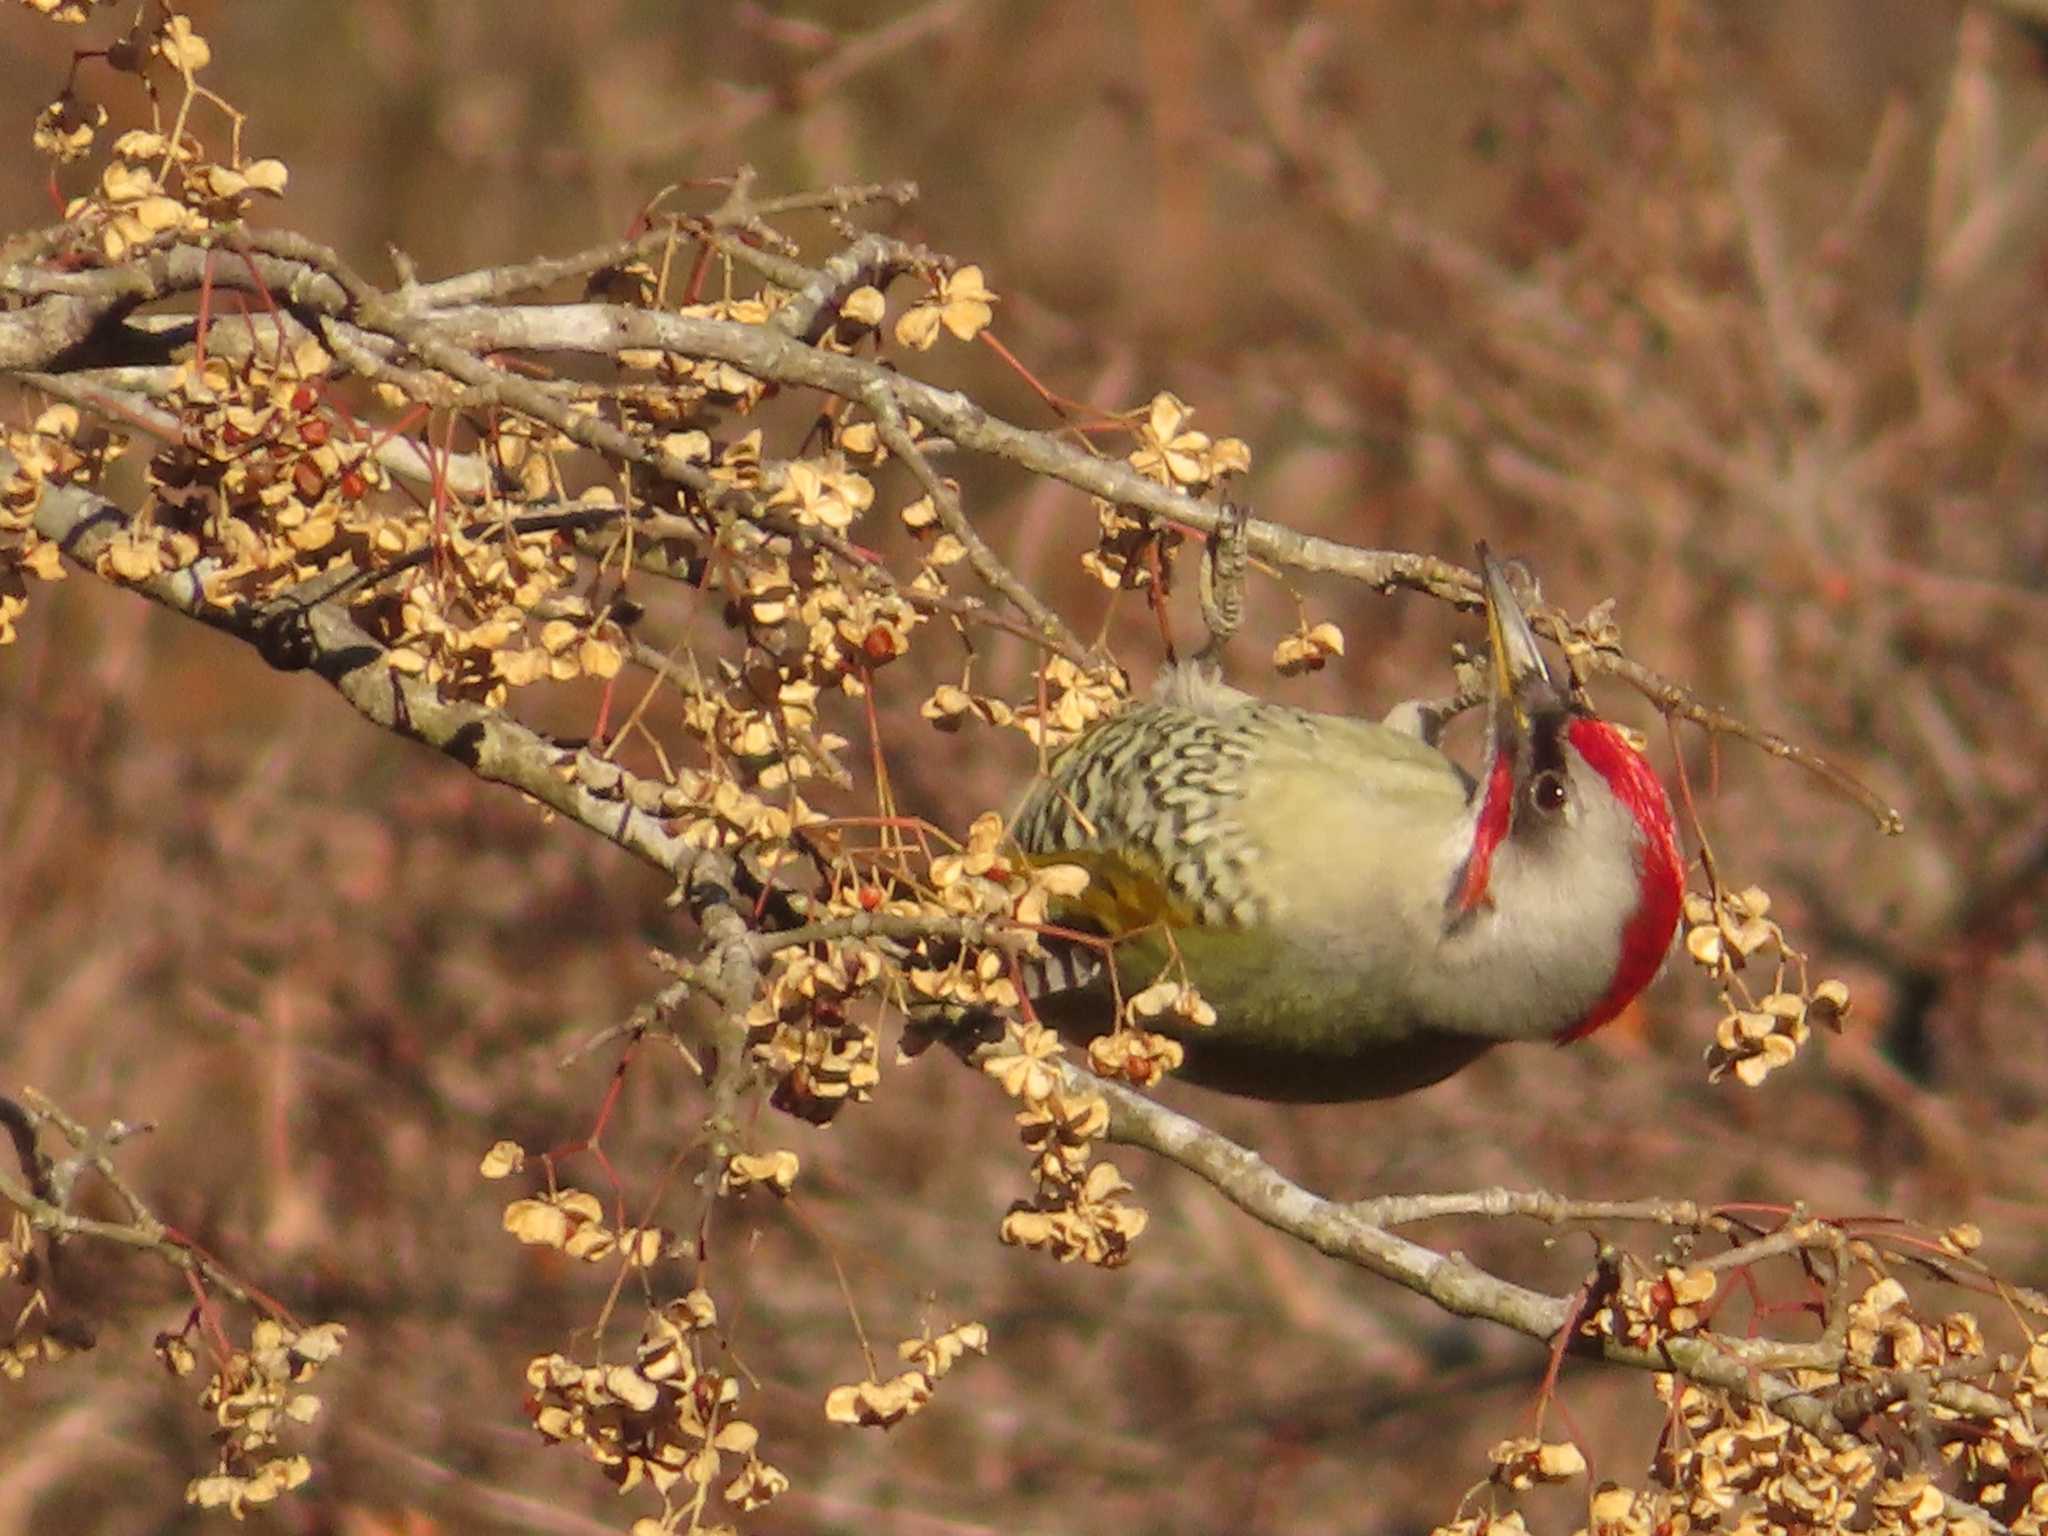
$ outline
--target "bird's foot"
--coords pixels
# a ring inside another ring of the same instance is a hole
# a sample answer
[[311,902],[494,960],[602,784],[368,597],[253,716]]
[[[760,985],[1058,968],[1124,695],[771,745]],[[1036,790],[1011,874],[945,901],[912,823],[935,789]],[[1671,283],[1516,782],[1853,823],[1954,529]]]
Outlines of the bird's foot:
[[1208,639],[1194,659],[1198,662],[1214,662],[1222,650],[1241,624],[1249,556],[1247,529],[1251,516],[1250,507],[1237,503],[1223,503],[1215,529],[1209,534],[1200,566],[1199,597]]

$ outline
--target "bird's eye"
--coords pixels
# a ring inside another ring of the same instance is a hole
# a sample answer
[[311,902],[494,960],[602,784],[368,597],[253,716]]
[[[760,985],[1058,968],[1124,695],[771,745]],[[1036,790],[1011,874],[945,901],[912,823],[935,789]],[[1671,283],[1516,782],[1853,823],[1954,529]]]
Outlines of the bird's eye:
[[1555,814],[1563,809],[1569,796],[1562,775],[1547,770],[1535,777],[1530,786],[1529,794],[1532,805],[1538,810],[1548,814]]

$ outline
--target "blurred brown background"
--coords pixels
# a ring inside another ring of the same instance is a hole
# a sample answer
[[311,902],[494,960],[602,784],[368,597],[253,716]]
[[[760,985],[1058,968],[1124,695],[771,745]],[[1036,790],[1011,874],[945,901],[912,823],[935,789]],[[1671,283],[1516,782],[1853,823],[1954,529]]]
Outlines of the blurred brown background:
[[[1734,745],[1686,758],[1727,875],[1769,887],[1794,938],[1857,992],[1853,1025],[1754,1092],[1703,1081],[1713,1002],[1679,967],[1625,1025],[1570,1055],[1505,1050],[1452,1084],[1396,1104],[1280,1112],[1179,1091],[1175,1100],[1338,1195],[1507,1182],[1589,1195],[1676,1194],[1981,1222],[1995,1264],[2034,1284],[2048,1267],[2042,767],[2048,760],[2048,39],[1997,7],[1902,0],[1027,4],[715,5],[245,1],[191,7],[216,56],[206,81],[250,115],[246,145],[292,165],[286,222],[383,277],[388,242],[433,276],[613,238],[660,186],[755,164],[767,191],[914,176],[925,196],[892,227],[987,269],[1004,342],[1066,396],[1125,408],[1168,386],[1256,453],[1249,491],[1261,514],[1357,543],[1465,557],[1479,535],[1536,560],[1550,596],[1577,610],[1612,595],[1631,651],[1712,697],[1858,766],[1908,817],[1893,843],[1807,778]],[[609,1063],[555,1061],[651,990],[646,946],[675,940],[658,880],[607,849],[358,724],[315,684],[77,578],[41,596],[0,668],[0,1083],[36,1085],[86,1117],[158,1121],[123,1161],[162,1211],[305,1315],[349,1322],[352,1348],[329,1375],[314,1487],[274,1520],[307,1531],[621,1530],[632,1515],[568,1449],[541,1454],[517,1407],[522,1365],[595,1317],[604,1281],[514,1248],[474,1162],[496,1136],[559,1146],[588,1125]],[[1123,1155],[1155,1220],[1130,1271],[1080,1274],[996,1247],[994,1222],[1024,1183],[1004,1101],[936,1056],[886,1074],[877,1102],[827,1131],[763,1124],[807,1160],[793,1209],[744,1208],[712,1264],[771,1459],[796,1485],[756,1531],[1412,1531],[1449,1516],[1495,1439],[1524,1430],[1542,1356],[1266,1234],[1192,1179]],[[0,1389],[0,1532],[188,1529],[179,1490],[206,1457],[189,1389],[151,1376],[146,1341],[182,1304],[152,1265],[91,1257],[103,1342],[93,1356]],[[1313,609],[1346,624],[1349,656],[1307,683],[1269,678],[1259,660],[1295,610],[1266,582],[1237,680],[1298,701],[1368,711],[1441,683],[1460,620],[1420,599],[1313,587]],[[862,1371],[827,1255],[836,1253],[878,1342],[978,1316],[995,1343],[886,1440],[822,1422],[824,1389]],[[987,533],[1090,627],[1105,599],[1075,575],[1094,518],[1072,492],[990,479],[969,485]],[[1010,798],[1032,760],[1019,739],[941,738],[905,724],[893,766],[911,804],[950,825]],[[0,117],[19,137],[0,200],[7,230],[51,217],[28,121],[61,83],[77,31],[0,17]],[[1567,1372],[1565,1397],[1603,1476],[1638,1477],[1655,1427],[1644,1381]],[[608,1148],[648,1188],[697,1107],[678,1075],[654,1062],[635,1073]],[[1537,1285],[1568,1287],[1590,1255],[1585,1239],[1479,1227],[1436,1235]],[[1024,388],[977,348],[932,365],[1014,419],[1048,424]],[[1143,677],[1158,646],[1132,603],[1112,616],[1122,656]],[[934,680],[904,671],[886,703],[905,720]],[[87,64],[122,124],[135,105]]]

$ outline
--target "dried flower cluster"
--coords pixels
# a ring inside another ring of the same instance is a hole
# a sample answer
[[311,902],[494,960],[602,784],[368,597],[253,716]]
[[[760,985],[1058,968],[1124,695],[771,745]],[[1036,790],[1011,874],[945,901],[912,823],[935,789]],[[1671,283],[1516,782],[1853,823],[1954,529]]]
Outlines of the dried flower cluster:
[[[231,114],[230,152],[224,161],[208,159],[200,140],[183,130],[195,106],[223,107],[218,97],[198,85],[196,75],[211,63],[211,47],[187,17],[167,8],[158,14],[153,30],[104,55],[111,67],[153,80],[168,74],[178,78],[182,98],[176,134],[164,132],[159,112],[150,128],[129,129],[114,140],[108,162],[92,190],[68,201],[63,216],[80,234],[93,238],[106,258],[114,260],[169,236],[203,237],[242,218],[256,195],[281,196],[288,180],[287,168],[278,159],[246,159],[240,151],[240,118]],[[36,116],[34,147],[61,165],[87,156],[109,116],[104,105],[80,98],[71,84]],[[41,7],[60,20],[83,21],[84,7]]]
[[1039,950],[1037,934],[1053,901],[1080,891],[1086,875],[1071,866],[1028,867],[1009,854],[1000,817],[977,817],[963,846],[926,859],[924,879],[889,871],[886,858],[844,850],[836,863],[837,880],[814,910],[820,923],[858,925],[868,917],[933,929],[906,940],[855,937],[779,947],[764,965],[762,987],[744,1016],[748,1055],[771,1089],[776,1106],[818,1124],[831,1120],[845,1103],[866,1100],[880,1076],[876,1002],[885,999],[928,1010],[1015,1009],[1021,1000],[1018,964]]
[[742,1513],[767,1505],[789,1486],[786,1476],[758,1456],[759,1430],[735,1412],[742,1391],[739,1379],[703,1357],[717,1324],[716,1306],[704,1290],[694,1289],[651,1310],[628,1363],[580,1362],[557,1352],[535,1358],[528,1364],[526,1408],[539,1434],[551,1444],[578,1444],[623,1494],[645,1485],[661,1498],[661,1513],[634,1521],[631,1536],[662,1536],[678,1530],[717,1531],[706,1519],[714,1495]]
[[48,1329],[52,1303],[42,1284],[43,1264],[36,1247],[36,1237],[25,1214],[17,1211],[10,1216],[4,1240],[0,1240],[0,1283],[20,1288],[26,1293],[0,1343],[0,1377],[8,1381],[21,1381],[32,1368],[61,1361],[73,1352],[69,1344]]
[[33,1368],[43,1364],[59,1362],[69,1357],[74,1352],[58,1338],[47,1333],[18,1335],[6,1345],[0,1345],[0,1376],[10,1381],[19,1381]]
[[[174,144],[159,132],[136,130],[123,134],[112,144],[112,158],[94,191],[70,201],[65,217],[83,232],[93,233],[108,259],[116,259],[167,236],[203,236],[216,227],[242,219],[255,195],[282,196],[289,175],[286,166],[276,158],[226,164],[203,161],[196,143],[187,137]],[[90,141],[81,137],[88,123],[73,104],[60,100],[47,107],[38,127],[50,126],[48,139],[39,132],[38,143],[60,160],[78,157]],[[192,33],[185,18],[172,15],[155,47],[161,58],[183,64],[188,74],[207,61],[204,40]]]
[[753,1187],[764,1188],[779,1196],[786,1196],[792,1191],[800,1169],[800,1161],[796,1153],[787,1149],[778,1149],[757,1154],[737,1153],[728,1158],[719,1186],[721,1195]]
[[86,426],[74,406],[52,405],[39,414],[29,427],[0,429],[0,441],[14,460],[14,469],[0,481],[0,646],[17,639],[16,622],[27,608],[28,580],[55,581],[65,577],[57,545],[35,531],[34,515],[47,485],[84,485],[93,483],[126,446],[100,426]]
[[1208,1027],[1216,1022],[1216,1013],[1192,984],[1176,976],[1166,976],[1121,1000],[1115,1028],[1090,1040],[1088,1050],[1089,1067],[1101,1077],[1121,1080],[1139,1088],[1149,1088],[1183,1064],[1185,1052],[1178,1040],[1152,1027],[1163,1022],[1180,1032]]
[[[677,1252],[676,1234],[657,1226],[607,1225],[602,1201],[588,1190],[553,1185],[553,1165],[548,1163],[549,1187],[539,1194],[510,1201],[502,1214],[502,1229],[524,1244],[553,1249],[590,1264],[616,1259],[628,1267],[647,1268],[661,1258]],[[486,1179],[505,1178],[524,1169],[527,1159],[525,1149],[510,1141],[499,1141],[483,1157],[479,1170]]]
[[829,1122],[847,1102],[866,1102],[879,1079],[879,1042],[872,1010],[853,1007],[859,997],[873,995],[884,971],[883,959],[875,949],[856,944],[822,945],[823,955],[799,949],[784,950],[772,964],[765,989],[746,1013],[749,1057],[771,1083],[775,1106],[817,1125]]
[[[661,1514],[635,1521],[634,1536],[701,1528],[713,1492],[743,1513],[766,1505],[789,1485],[786,1476],[757,1456],[758,1430],[732,1411],[742,1392],[738,1378],[704,1358],[705,1343],[715,1337],[717,1314],[713,1298],[699,1286],[650,1308],[630,1363],[581,1362],[556,1352],[528,1363],[526,1408],[538,1432],[550,1443],[578,1443],[623,1493],[647,1483],[662,1500]],[[683,1257],[673,1235],[657,1227],[607,1226],[602,1202],[585,1190],[554,1187],[549,1163],[550,1187],[534,1197],[515,1199],[504,1209],[503,1228],[523,1243],[549,1247],[591,1264],[612,1260],[644,1272],[661,1257]],[[794,1154],[778,1153],[762,1158],[733,1157],[722,1192],[759,1182],[786,1193],[797,1172]],[[479,1169],[487,1179],[507,1178],[525,1168],[528,1154],[516,1142],[499,1141],[486,1154]]]
[[[1590,1490],[1582,1536],[1648,1536],[1654,1532],[1735,1532],[1772,1536],[1815,1530],[1900,1536],[1954,1536],[2001,1527],[2028,1536],[2048,1530],[2048,1457],[2034,1422],[2048,1388],[2048,1333],[2028,1333],[2021,1352],[1997,1355],[1971,1312],[1925,1313],[1867,1243],[1850,1244],[1851,1260],[1873,1277],[1861,1289],[1827,1302],[1827,1338],[1840,1340],[1840,1353],[1829,1365],[1792,1364],[1782,1368],[1799,1401],[1830,1405],[1843,1430],[1825,1434],[1758,1401],[1667,1372],[1654,1378],[1666,1420],[1642,1487],[1607,1481]],[[1612,1338],[1654,1353],[1682,1336],[1713,1346],[1708,1313],[1718,1285],[1714,1271],[1675,1266],[1626,1280],[1579,1324],[1582,1335]],[[1585,1475],[1585,1460],[1576,1448],[1523,1437],[1494,1448],[1491,1485],[1512,1493]],[[1440,1526],[1445,1536],[1500,1536],[1529,1529],[1520,1510],[1495,1505]],[[1977,1234],[1966,1229],[1943,1236],[1935,1250],[1965,1260]],[[1825,1247],[1825,1229],[1815,1223],[1795,1232]],[[1786,1361],[1814,1358],[1814,1348],[1786,1345]],[[1768,1351],[1750,1356],[1763,1369],[1773,1369]]]
[[936,1335],[928,1332],[898,1344],[898,1356],[909,1368],[882,1382],[871,1377],[834,1388],[827,1396],[824,1415],[833,1422],[853,1426],[888,1428],[922,1409],[931,1397],[936,1383],[968,1352],[987,1354],[988,1332],[984,1325],[971,1322],[957,1325]]
[[[1769,917],[1770,896],[1754,884],[1738,892],[1717,888],[1712,896],[1689,894],[1684,904],[1685,948],[1691,959],[1719,985],[1724,1011],[1707,1056],[1713,1080],[1731,1072],[1746,1086],[1756,1087],[1774,1070],[1791,1062],[1814,1024],[1838,1031],[1851,1010],[1847,985],[1836,979],[1809,981],[1806,956],[1790,946],[1780,925]],[[1759,954],[1773,963],[1772,978],[1767,988],[1753,988],[1744,972]]]
[[[918,351],[929,350],[944,329],[960,341],[971,340],[990,324],[998,296],[986,287],[980,266],[968,265],[934,278],[932,296],[913,304],[900,315],[893,332],[898,343]],[[855,296],[862,306],[855,314],[875,314],[880,295],[871,287]]]
[[[1189,426],[1194,410],[1170,392],[1161,392],[1141,411],[1125,419],[1138,442],[1126,461],[1148,479],[1198,494],[1220,487],[1231,476],[1247,472],[1252,464],[1249,446],[1235,437],[1214,438]],[[1179,531],[1099,498],[1093,503],[1098,519],[1097,546],[1082,557],[1083,567],[1107,588],[1128,590],[1148,586],[1163,577],[1184,537]]]
[[[1765,1528],[1784,1528],[1786,1522],[1832,1527],[1850,1522],[1878,1474],[1878,1457],[1867,1444],[1833,1451],[1813,1436],[1765,1409],[1736,1407],[1718,1395],[1680,1384],[1667,1376],[1658,1378],[1658,1394],[1671,1408],[1675,1427],[1661,1451],[1655,1470],[1660,1489],[1651,1499],[1673,1513],[1682,1510],[1694,1529],[1715,1530],[1753,1508]],[[1867,1528],[1886,1530],[1945,1530],[1945,1503],[1923,1475],[1879,1490],[1879,1510],[1888,1500],[1911,1511],[1925,1492],[1933,1499],[1902,1527],[1887,1521]],[[1913,1491],[1903,1501],[1898,1494],[1907,1487]]]
[[[215,1364],[200,1399],[216,1420],[217,1470],[190,1482],[187,1500],[203,1508],[224,1507],[239,1519],[248,1508],[267,1504],[306,1481],[312,1469],[305,1455],[284,1450],[280,1437],[292,1427],[309,1425],[320,1412],[320,1399],[302,1387],[339,1353],[347,1330],[332,1322],[299,1329],[271,1317],[256,1322],[247,1348],[234,1348]],[[159,1359],[174,1376],[186,1376],[197,1367],[194,1352],[183,1335],[164,1334],[155,1341]]]
[[1712,1271],[1668,1265],[1655,1275],[1627,1274],[1611,1296],[1590,1315],[1584,1327],[1587,1332],[1617,1339],[1639,1349],[1653,1349],[1673,1336],[1697,1333],[1707,1322],[1707,1307],[1719,1285]]
[[1344,651],[1344,640],[1341,629],[1327,620],[1310,625],[1305,620],[1295,632],[1285,636],[1277,643],[1272,657],[1275,668],[1286,676],[1322,670],[1332,656],[1341,656]]
[[1587,1465],[1583,1454],[1571,1442],[1545,1442],[1534,1436],[1523,1436],[1498,1443],[1489,1453],[1493,1468],[1490,1479],[1496,1485],[1515,1491],[1525,1491],[1536,1486],[1560,1483],[1585,1474]]
[[56,22],[72,24],[81,24],[87,20],[96,6],[110,6],[113,0],[22,0],[28,9]]
[[1041,670],[1042,699],[1016,709],[1015,720],[1033,742],[1049,750],[1071,742],[1091,725],[1113,714],[1128,699],[1128,683],[1120,670],[1086,668],[1060,655],[1048,658]]
[[1098,1092],[1071,1089],[1057,1065],[1064,1051],[1057,1035],[1037,1023],[1012,1022],[1001,1044],[983,1059],[983,1069],[1020,1105],[1015,1117],[1025,1144],[1031,1151],[1036,1198],[1016,1203],[1000,1225],[1003,1242],[1046,1251],[1062,1262],[1080,1260],[1107,1268],[1128,1263],[1132,1244],[1148,1223],[1146,1211],[1124,1199],[1132,1189],[1113,1163],[1093,1161],[1096,1143],[1108,1127],[1109,1107]]

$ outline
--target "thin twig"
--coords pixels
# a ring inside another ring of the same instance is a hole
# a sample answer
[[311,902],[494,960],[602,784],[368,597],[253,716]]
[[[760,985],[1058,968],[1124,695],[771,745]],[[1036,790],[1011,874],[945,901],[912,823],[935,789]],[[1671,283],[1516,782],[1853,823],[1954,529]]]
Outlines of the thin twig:
[[1814,774],[1870,814],[1882,832],[1895,836],[1904,832],[1904,815],[1845,770],[1811,751],[1716,707],[1701,703],[1689,690],[1629,658],[1606,649],[1591,649],[1584,654],[1583,662],[1593,670],[1617,677],[1633,686],[1662,712],[1687,720],[1714,734],[1731,735],[1753,744],[1769,755],[1786,761]]
[[965,547],[970,565],[981,579],[1018,609],[1042,643],[1084,667],[1100,667],[1108,659],[1092,651],[995,553],[965,515],[955,490],[938,475],[907,431],[901,410],[889,390],[877,381],[861,397],[873,415],[882,441],[906,464],[932,502],[942,525]]

